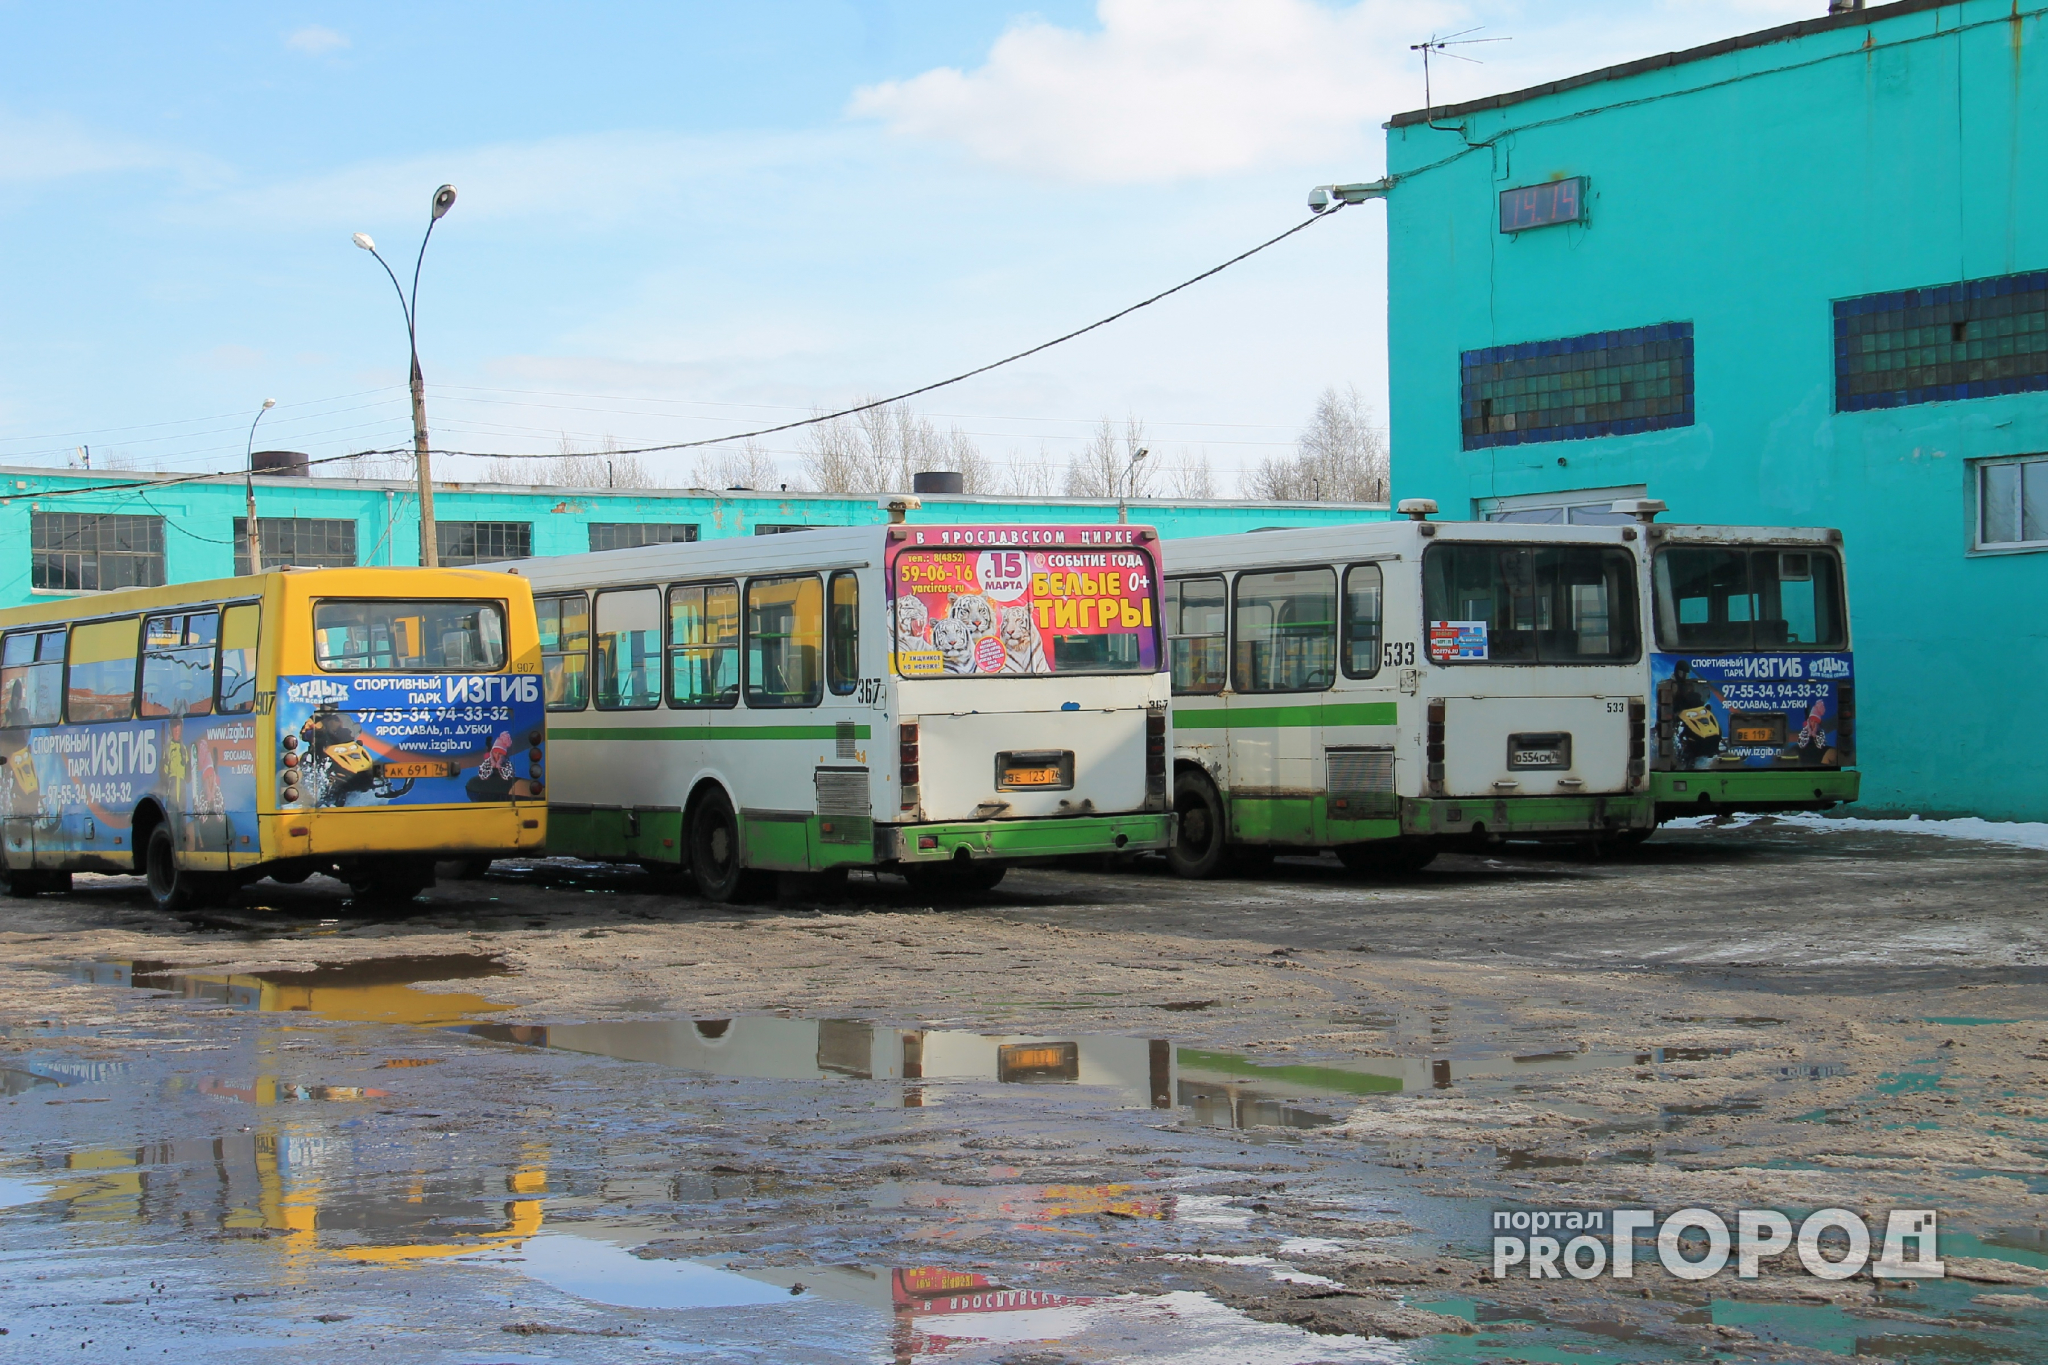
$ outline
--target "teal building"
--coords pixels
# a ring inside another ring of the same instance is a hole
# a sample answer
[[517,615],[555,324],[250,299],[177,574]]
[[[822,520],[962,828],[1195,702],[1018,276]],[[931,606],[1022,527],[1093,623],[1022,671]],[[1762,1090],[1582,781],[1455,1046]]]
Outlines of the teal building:
[[1399,115],[1387,125],[1393,495],[1435,498],[1446,516],[1544,521],[1604,520],[1618,497],[1662,498],[1672,521],[1835,526],[1844,533],[1858,682],[1862,810],[2048,820],[2048,767],[2037,757],[2048,698],[2048,25],[2041,0],[1909,0],[1825,16],[1486,99]]
[[[0,467],[0,606],[125,587],[196,581],[246,572],[246,485],[241,478],[210,477],[179,482],[176,475]],[[468,483],[436,484],[434,498],[439,559],[448,565],[888,521],[876,497],[740,490],[611,490]],[[258,476],[253,480],[263,563],[314,567],[418,564],[420,522],[415,484],[374,480]],[[1156,526],[1168,538],[1386,519],[1384,504],[1255,502],[1143,498],[1127,503],[1128,520]],[[1116,499],[993,497],[927,494],[909,518],[916,523],[1080,524],[1117,522],[1121,510]]]

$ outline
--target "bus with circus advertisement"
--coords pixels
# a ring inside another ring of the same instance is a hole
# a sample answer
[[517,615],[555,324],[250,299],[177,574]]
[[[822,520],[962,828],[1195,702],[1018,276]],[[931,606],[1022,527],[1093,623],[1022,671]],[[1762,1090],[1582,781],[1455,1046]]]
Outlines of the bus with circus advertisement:
[[261,877],[294,884],[322,872],[344,880],[360,899],[406,901],[433,882],[436,860],[476,861],[536,851],[545,843],[544,718],[530,592],[524,582],[472,570],[341,568],[274,571],[223,580],[87,594],[0,613],[0,887],[16,897],[69,889],[73,872],[142,874],[157,906],[174,912],[222,900]]
[[549,774],[550,852],[687,872],[713,901],[762,898],[777,873],[840,876],[853,867],[888,870],[932,891],[988,890],[1015,864],[1061,856],[1163,850],[1175,826],[1166,785],[1168,686],[1158,620],[1158,534],[1148,526],[930,526],[897,524],[523,560],[505,567],[532,581],[540,627],[553,762]]

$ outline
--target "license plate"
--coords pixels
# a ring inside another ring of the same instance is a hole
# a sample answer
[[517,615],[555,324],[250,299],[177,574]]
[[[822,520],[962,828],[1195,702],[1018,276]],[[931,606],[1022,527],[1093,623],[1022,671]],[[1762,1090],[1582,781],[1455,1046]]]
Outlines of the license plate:
[[386,779],[418,779],[450,777],[454,775],[452,764],[440,761],[413,761],[382,764],[379,771]]
[[1058,766],[1009,768],[1004,769],[1004,784],[1012,786],[1055,786],[1060,784],[1061,774]]
[[1775,741],[1774,729],[1769,727],[1753,727],[1749,728],[1738,728],[1735,732],[1735,738],[1738,743],[1751,744],[1767,744]]
[[1562,766],[1558,750],[1529,750],[1515,751],[1512,758],[1513,764],[1518,767],[1547,767]]

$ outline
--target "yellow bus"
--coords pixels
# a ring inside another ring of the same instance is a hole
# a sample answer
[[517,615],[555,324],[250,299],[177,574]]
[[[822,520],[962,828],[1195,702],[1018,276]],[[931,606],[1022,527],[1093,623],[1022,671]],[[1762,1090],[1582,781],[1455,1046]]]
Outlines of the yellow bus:
[[17,897],[69,889],[73,871],[142,874],[158,907],[175,912],[220,899],[265,876],[288,883],[331,872],[367,900],[408,900],[433,882],[436,859],[472,860],[539,851],[545,840],[544,708],[531,588],[517,576],[461,570],[350,568],[295,570],[70,598],[0,613],[0,889]]

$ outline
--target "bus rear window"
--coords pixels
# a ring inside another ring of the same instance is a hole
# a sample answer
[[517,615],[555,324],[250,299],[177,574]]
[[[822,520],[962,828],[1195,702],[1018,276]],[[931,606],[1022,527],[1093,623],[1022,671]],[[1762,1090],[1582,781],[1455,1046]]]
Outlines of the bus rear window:
[[1160,667],[1155,578],[1149,555],[1139,549],[1071,550],[945,550],[918,547],[901,550],[892,561],[891,584],[894,671],[905,677],[1152,672]]
[[1697,545],[1668,547],[1657,552],[1654,569],[1657,629],[1660,648],[1675,651],[1831,650],[1845,648],[1847,636],[1839,563],[1832,553],[1807,547],[1747,548]]
[[327,672],[479,672],[500,670],[506,661],[503,607],[497,602],[426,600],[325,600],[314,603],[315,662]]
[[1633,662],[1641,655],[1634,558],[1623,549],[1586,545],[1513,545],[1497,543],[1436,543],[1425,552],[1423,568],[1428,656],[1434,664],[1505,663],[1606,664]]

